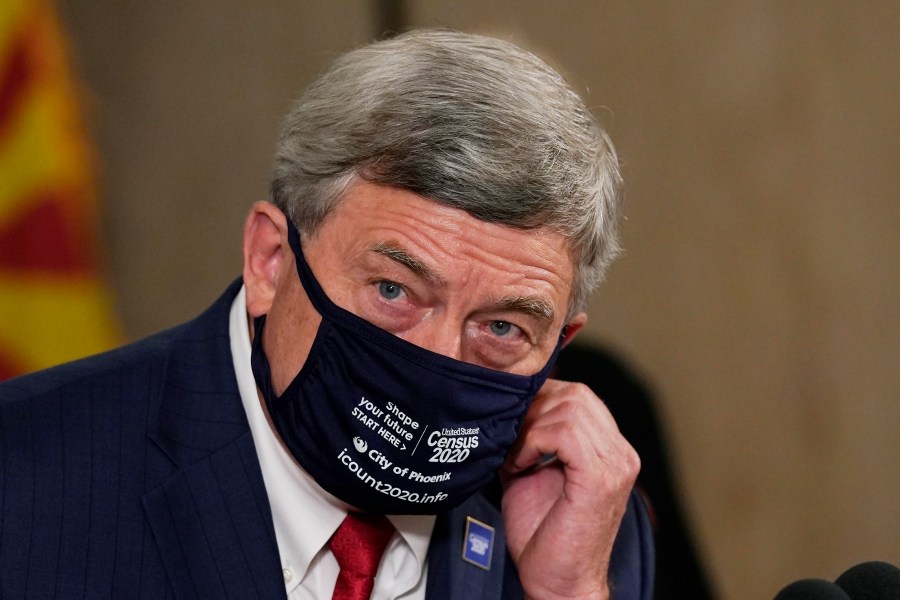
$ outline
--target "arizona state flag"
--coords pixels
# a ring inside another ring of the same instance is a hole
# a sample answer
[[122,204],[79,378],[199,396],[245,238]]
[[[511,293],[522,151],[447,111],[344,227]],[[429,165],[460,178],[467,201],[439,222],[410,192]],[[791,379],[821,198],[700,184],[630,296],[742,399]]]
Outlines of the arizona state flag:
[[97,215],[91,156],[79,113],[75,87],[69,74],[61,32],[52,7],[46,0],[0,0],[0,380],[110,348],[120,342],[120,332],[113,317],[109,293],[99,274],[96,234]]

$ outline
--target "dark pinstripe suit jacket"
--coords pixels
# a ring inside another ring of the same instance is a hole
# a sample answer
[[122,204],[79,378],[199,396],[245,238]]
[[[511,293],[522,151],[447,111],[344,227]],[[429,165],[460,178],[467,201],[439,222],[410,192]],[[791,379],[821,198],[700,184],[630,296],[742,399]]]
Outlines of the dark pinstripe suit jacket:
[[[53,598],[216,598],[285,598],[285,592],[268,500],[234,374],[228,336],[228,311],[241,282],[235,282],[209,310],[192,322],[115,351],[0,384],[0,599],[5,600]],[[437,520],[429,555],[428,598],[488,599],[521,597],[514,565],[504,551],[501,516],[488,489]],[[651,535],[643,509],[633,497],[614,551],[611,574],[618,598],[649,598],[653,566]],[[460,560],[465,515],[496,526],[500,540],[489,572]]]

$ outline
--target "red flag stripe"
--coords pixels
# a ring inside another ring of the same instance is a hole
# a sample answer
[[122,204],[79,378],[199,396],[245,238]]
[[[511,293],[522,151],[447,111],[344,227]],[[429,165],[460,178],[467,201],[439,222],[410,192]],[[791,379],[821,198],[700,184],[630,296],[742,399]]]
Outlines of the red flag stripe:
[[72,191],[53,190],[36,197],[24,199],[23,206],[27,208],[7,222],[0,232],[0,271],[37,271],[71,275],[95,274],[95,266],[87,233],[81,230],[81,223],[71,215],[67,215],[64,206],[73,204],[70,196],[78,194]]

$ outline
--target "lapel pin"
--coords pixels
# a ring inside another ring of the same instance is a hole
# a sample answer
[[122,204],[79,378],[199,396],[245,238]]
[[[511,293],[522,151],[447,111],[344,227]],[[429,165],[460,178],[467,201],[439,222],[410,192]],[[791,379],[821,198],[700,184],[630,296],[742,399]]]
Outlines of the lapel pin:
[[486,570],[490,569],[492,549],[493,551],[494,528],[467,515],[465,532],[463,542],[462,556],[463,560]]

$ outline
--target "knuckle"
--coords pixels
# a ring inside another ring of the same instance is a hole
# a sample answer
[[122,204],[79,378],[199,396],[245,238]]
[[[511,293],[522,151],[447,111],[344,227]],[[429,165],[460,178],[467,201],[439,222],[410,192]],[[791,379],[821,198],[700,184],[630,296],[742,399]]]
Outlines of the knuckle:
[[640,456],[636,452],[632,452],[633,459],[631,464],[636,472],[640,470],[642,466],[642,462]]
[[635,475],[640,471],[641,465],[641,459],[638,453],[629,444],[625,453],[625,463],[631,473]]
[[589,397],[594,395],[594,394],[590,387],[585,384],[581,382],[569,382],[567,385],[567,392],[571,395],[577,397]]
[[559,405],[557,410],[559,411],[562,416],[568,420],[575,420],[579,419],[583,412],[582,406],[578,403],[571,400],[566,400]]

